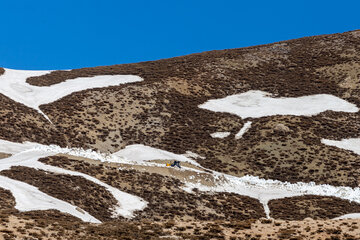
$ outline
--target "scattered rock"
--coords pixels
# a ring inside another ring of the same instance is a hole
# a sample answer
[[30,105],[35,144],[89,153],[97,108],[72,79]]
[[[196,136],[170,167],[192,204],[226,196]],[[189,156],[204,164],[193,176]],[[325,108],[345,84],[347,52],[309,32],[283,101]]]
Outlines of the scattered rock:
[[274,132],[276,132],[285,133],[290,132],[290,128],[283,124],[280,123],[278,124],[274,127]]

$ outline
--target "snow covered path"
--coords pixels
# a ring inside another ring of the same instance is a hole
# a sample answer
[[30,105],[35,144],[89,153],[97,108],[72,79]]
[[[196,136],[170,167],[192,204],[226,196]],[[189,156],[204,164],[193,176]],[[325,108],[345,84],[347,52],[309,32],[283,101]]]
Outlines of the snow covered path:
[[47,104],[55,101],[74,92],[95,88],[99,88],[118,85],[122,84],[142,81],[143,79],[137,76],[131,75],[112,75],[88,77],[78,78],[69,80],[49,86],[38,87],[26,83],[26,79],[30,77],[45,75],[52,71],[29,71],[5,69],[5,73],[0,76],[0,93],[10,98],[15,101],[23,104],[38,111],[40,113],[47,119],[50,121],[48,117],[40,110],[39,106],[43,104]]
[[[0,171],[9,169],[13,166],[22,166],[39,169],[51,172],[84,177],[84,178],[106,188],[114,197],[118,201],[118,205],[114,208],[114,217],[121,215],[121,216],[131,218],[133,211],[145,209],[147,202],[138,197],[121,191],[108,185],[89,175],[43,164],[37,160],[40,158],[57,154],[59,152],[52,152],[50,148],[45,151],[43,150],[39,150],[41,145],[34,143],[26,143],[22,144],[9,142],[4,140],[0,140],[0,152],[15,154],[0,161]],[[11,190],[17,202],[16,207],[18,210],[25,211],[35,210],[56,209],[62,212],[68,213],[74,216],[78,217],[84,221],[88,221],[98,223],[100,221],[90,215],[86,212],[82,213],[75,208],[77,207],[63,201],[56,199],[41,192],[36,188],[28,184],[24,183],[4,177],[0,177],[0,187]]]

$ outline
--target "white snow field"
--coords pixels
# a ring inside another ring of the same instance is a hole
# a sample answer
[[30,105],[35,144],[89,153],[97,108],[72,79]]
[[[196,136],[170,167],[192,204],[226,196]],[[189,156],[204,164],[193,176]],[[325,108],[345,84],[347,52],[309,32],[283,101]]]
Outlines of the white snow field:
[[253,122],[249,121],[244,124],[244,125],[235,136],[235,139],[239,139],[243,137],[242,136],[250,129],[252,123]]
[[305,96],[293,98],[275,98],[269,93],[252,89],[251,91],[233,95],[220,99],[209,100],[203,104],[199,105],[200,108],[218,112],[225,112],[234,114],[244,119],[247,118],[258,118],[266,116],[281,115],[309,116],[318,114],[325,111],[329,110],[343,112],[356,112],[359,110],[357,106],[344,100],[332,95],[324,94]]
[[114,86],[127,83],[138,82],[143,80],[141,77],[132,75],[109,75],[89,77],[85,77],[73,79],[49,86],[38,87],[26,83],[26,78],[44,75],[52,71],[29,71],[19,70],[5,69],[5,73],[0,76],[0,93],[16,101],[36,110],[49,120],[49,118],[40,110],[39,106],[43,104],[47,104],[55,101],[74,92],[95,88],[101,88],[110,86]]
[[[33,143],[14,143],[0,139],[0,150],[1,152],[14,154],[7,158],[1,159],[0,164],[0,171],[9,169],[13,166],[23,166],[61,174],[65,174],[84,177],[84,178],[106,188],[114,197],[118,201],[118,205],[113,210],[114,217],[121,215],[121,216],[129,218],[133,217],[133,211],[145,209],[147,202],[138,197],[121,191],[102,182],[97,179],[85,174],[43,164],[37,159],[48,156],[55,155],[59,152],[52,151],[57,148],[46,148],[39,144]],[[15,207],[21,211],[52,209],[56,209],[62,212],[65,212],[80,218],[84,221],[97,222],[101,222],[87,213],[82,213],[76,210],[76,207],[62,201],[49,196],[41,192],[36,188],[27,184],[4,177],[0,177],[0,187],[2,187],[10,190],[13,194],[17,203]],[[14,150],[16,149],[20,150],[17,152]]]
[[227,137],[232,133],[228,132],[213,132],[215,133],[211,133],[210,136],[213,138],[223,138]]
[[333,146],[347,150],[353,151],[355,153],[360,155],[360,138],[351,138],[347,139],[343,139],[339,141],[336,140],[322,139],[321,140],[322,143],[328,145]]
[[[300,182],[292,184],[275,180],[267,180],[252,176],[237,177],[210,170],[216,180],[215,185],[211,187],[204,185],[200,182],[185,182],[184,190],[191,192],[195,187],[202,191],[217,192],[230,192],[258,199],[264,206],[265,212],[269,218],[270,212],[267,204],[269,200],[287,197],[306,195],[331,196],[360,203],[360,188],[338,187],[324,184],[318,185],[312,182],[308,183]],[[187,154],[189,157],[142,145],[131,145],[113,155],[106,155],[97,153],[90,150],[74,149],[75,150],[61,148],[57,146],[46,146],[38,144],[34,144],[32,149],[31,143],[25,143],[23,151],[0,161],[0,170],[4,169],[8,169],[12,166],[24,166],[37,168],[52,172],[82,176],[109,189],[104,183],[98,183],[98,181],[87,175],[50,166],[37,162],[37,158],[52,155],[59,153],[66,153],[70,155],[81,156],[94,159],[94,160],[136,164],[141,165],[149,165],[148,161],[161,159],[185,161],[200,166],[191,156],[197,158],[201,157],[195,153]],[[125,199],[116,193],[112,192],[123,208],[129,213],[135,209],[143,209],[147,204],[140,199],[127,193]],[[10,146],[10,151],[13,151],[15,145],[21,143],[12,143],[4,140],[0,140],[0,151],[6,152],[7,146]],[[0,187],[6,184],[0,180]],[[198,174],[199,170],[194,170],[194,174]],[[157,164],[156,166],[166,166]],[[60,210],[58,206],[55,207]],[[118,210],[118,213],[122,212]]]

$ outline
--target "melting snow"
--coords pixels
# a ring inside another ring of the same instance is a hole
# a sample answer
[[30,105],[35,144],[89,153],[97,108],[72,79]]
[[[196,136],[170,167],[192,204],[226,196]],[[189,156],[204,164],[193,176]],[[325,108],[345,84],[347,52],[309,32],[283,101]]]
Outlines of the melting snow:
[[200,182],[196,183],[191,183],[187,182],[184,190],[190,191],[194,188],[197,188],[202,191],[221,192],[230,192],[255,198],[259,200],[264,206],[267,215],[269,218],[269,209],[267,205],[269,200],[296,196],[307,195],[330,196],[336,197],[360,203],[360,188],[341,187],[337,187],[325,184],[321,185],[318,185],[312,182],[308,183],[299,182],[292,184],[287,182],[283,182],[275,180],[267,180],[252,176],[237,177],[216,172],[212,172],[221,180],[215,187],[211,187],[201,184]]
[[[22,166],[39,169],[51,172],[79,176],[84,177],[84,178],[106,188],[114,197],[118,202],[118,206],[115,207],[114,216],[133,217],[132,213],[137,210],[141,210],[145,208],[148,203],[140,198],[121,191],[102,182],[97,179],[85,174],[52,166],[46,165],[38,161],[39,158],[54,155],[62,151],[54,151],[62,148],[58,147],[46,147],[42,145],[34,143],[14,143],[0,139],[0,149],[2,152],[15,154],[10,157],[0,160],[0,171],[11,168],[13,166]],[[8,189],[13,193],[17,203],[16,208],[22,211],[52,209],[56,209],[62,212],[65,212],[80,218],[84,221],[99,222],[99,221],[84,211],[84,213],[77,212],[76,207],[63,201],[56,199],[41,192],[36,188],[30,185],[4,177],[0,177],[0,187]],[[86,153],[90,151],[83,151]],[[80,150],[77,151],[79,154]]]
[[230,132],[216,132],[209,135],[213,138],[224,138],[229,136],[230,134]]
[[328,110],[344,112],[356,112],[359,110],[357,106],[344,100],[332,95],[324,94],[305,96],[294,98],[275,98],[267,92],[251,90],[247,92],[230,96],[220,99],[210,100],[199,106],[201,108],[217,112],[228,112],[239,116],[242,118],[258,118],[266,116],[281,115],[309,116],[321,113]]
[[89,175],[73,171],[67,170],[57,167],[46,165],[42,163],[37,161],[37,162],[29,164],[28,167],[32,167],[46,171],[62,174],[66,174],[75,176],[79,176],[84,178],[106,188],[114,197],[118,202],[119,204],[115,207],[113,217],[121,216],[129,218],[133,217],[133,212],[137,210],[141,210],[145,208],[147,203],[138,197],[132,195],[121,191],[109,185],[102,182],[96,178],[89,176]]
[[81,212],[76,209],[77,207],[70,204],[64,201],[57,199],[46,194],[40,191],[35,187],[20,181],[17,181],[0,175],[0,187],[5,189],[10,190],[16,201],[16,206],[14,207],[20,211],[45,210],[52,209],[56,209],[62,212],[70,214],[81,219],[86,222],[101,223],[98,219],[95,218],[85,211]]
[[[58,153],[66,153],[72,155],[81,156],[103,161],[122,162],[143,165],[148,165],[147,161],[160,159],[185,161],[199,166],[196,161],[183,155],[176,154],[162,150],[138,144],[129,146],[112,155],[106,155],[93,152],[89,150],[75,149],[66,149],[55,146],[47,146],[31,143],[25,143],[23,148],[18,147],[22,152],[16,154],[0,161],[0,170],[9,168],[12,166],[23,166],[32,167],[48,171],[85,177],[87,179],[105,187],[110,191],[119,202],[122,210],[117,209],[117,213],[125,215],[135,210],[142,210],[147,204],[139,198],[122,192],[115,189],[110,189],[111,187],[88,175],[55,167],[46,165],[37,161],[38,158],[51,155]],[[252,176],[236,177],[211,170],[213,176],[217,181],[215,186],[208,186],[198,182],[185,182],[184,190],[191,192],[193,188],[197,188],[202,191],[219,192],[230,192],[258,199],[264,206],[268,218],[270,214],[267,202],[272,199],[305,195],[332,196],[360,203],[360,188],[338,187],[324,184],[318,185],[312,182],[308,183],[300,182],[294,184],[275,180],[267,180]],[[23,145],[21,144],[0,140],[0,150],[6,153],[7,146],[10,146],[8,152],[14,153],[15,145]],[[26,187],[19,189],[15,186],[10,188],[11,191],[21,191],[23,195],[30,194],[35,190]],[[74,212],[74,206],[68,206],[65,211],[79,217],[79,212]],[[55,201],[51,207],[65,212],[64,207],[61,206]],[[0,179],[0,187],[9,186],[2,176]],[[88,215],[80,216],[84,221],[90,221]],[[18,200],[19,195],[16,195],[17,201],[26,201],[23,199]],[[189,157],[195,156],[194,153],[188,154]],[[38,201],[43,201],[41,196]]]
[[109,75],[103,76],[85,77],[73,79],[49,86],[40,87],[31,85],[25,82],[27,78],[31,77],[44,75],[52,71],[29,71],[5,69],[5,73],[0,76],[0,93],[16,101],[36,110],[49,120],[47,116],[40,110],[39,106],[43,104],[47,104],[55,101],[74,92],[95,88],[105,87],[134,82],[142,81],[143,79],[137,76],[131,75]]
[[339,141],[335,140],[323,139],[321,141],[322,143],[328,145],[333,146],[347,150],[349,150],[355,152],[355,153],[360,155],[360,138],[351,138],[349,139],[343,139]]
[[[281,198],[305,195],[332,196],[360,203],[360,188],[338,187],[324,184],[322,185],[318,185],[312,182],[308,183],[299,182],[294,184],[273,180],[267,180],[252,176],[237,177],[214,171],[211,171],[216,179],[218,179],[216,187],[211,187],[204,185],[199,182],[186,182],[183,190],[190,191],[194,188],[204,191],[219,192],[230,192],[255,198],[259,200],[264,206],[265,212],[269,218],[269,209],[267,205],[269,200]],[[120,151],[122,154],[117,155],[135,161],[139,164],[144,164],[143,160],[167,159],[182,160],[189,161],[182,158],[185,156],[142,145],[131,145]],[[138,149],[140,154],[137,154]]]
[[240,130],[235,136],[235,139],[239,139],[243,137],[242,136],[250,129],[252,123],[253,122],[250,121],[246,122],[242,128]]

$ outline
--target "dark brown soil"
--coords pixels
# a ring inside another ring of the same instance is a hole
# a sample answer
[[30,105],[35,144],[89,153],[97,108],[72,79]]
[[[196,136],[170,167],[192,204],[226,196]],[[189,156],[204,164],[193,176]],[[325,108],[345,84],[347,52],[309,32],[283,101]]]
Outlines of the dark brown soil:
[[26,167],[16,166],[18,167],[13,167],[9,170],[3,170],[0,174],[16,180],[22,181],[39,188],[39,190],[49,195],[70,203],[83,209],[93,216],[102,221],[107,221],[111,220],[111,209],[118,203],[114,198],[105,188],[83,178],[78,176],[74,176],[51,173]]
[[272,217],[276,219],[291,220],[302,220],[309,217],[313,219],[330,219],[351,213],[356,213],[360,212],[360,204],[353,202],[334,197],[328,197],[308,195],[307,196],[303,196],[280,199],[277,199],[269,201],[269,206]]
[[0,67],[0,75],[4,74],[5,70],[5,69]]
[[15,204],[15,198],[14,198],[9,190],[6,190],[2,188],[0,188],[0,211],[14,208]]
[[194,194],[188,193],[181,189],[182,183],[176,179],[159,175],[140,172],[133,170],[120,170],[114,167],[95,165],[74,160],[65,157],[56,156],[39,159],[42,162],[50,165],[59,166],[66,169],[75,170],[98,178],[104,182],[123,191],[133,194],[140,197],[149,202],[148,206],[142,211],[137,212],[134,220],[149,219],[147,220],[174,219],[219,220],[235,220],[257,219],[265,216],[263,207],[258,200],[249,197],[228,193],[209,193],[195,192]]

